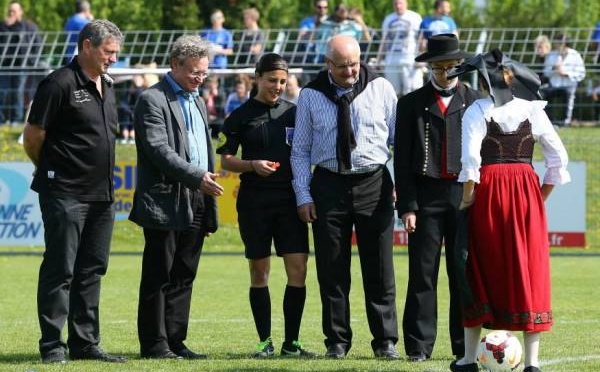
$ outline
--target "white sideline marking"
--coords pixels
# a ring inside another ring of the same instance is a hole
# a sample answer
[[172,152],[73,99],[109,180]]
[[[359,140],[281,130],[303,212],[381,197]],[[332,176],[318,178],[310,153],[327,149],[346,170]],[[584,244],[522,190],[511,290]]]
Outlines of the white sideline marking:
[[547,360],[540,361],[541,366],[548,366],[557,364],[568,363],[587,361],[600,359],[600,355],[596,354],[591,354],[593,355],[587,355],[576,357],[572,357],[562,358]]

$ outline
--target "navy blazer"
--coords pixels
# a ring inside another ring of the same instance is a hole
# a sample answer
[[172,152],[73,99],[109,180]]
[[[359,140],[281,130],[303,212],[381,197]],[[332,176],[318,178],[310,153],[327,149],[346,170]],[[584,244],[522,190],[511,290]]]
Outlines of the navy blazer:
[[[140,96],[134,109],[134,126],[136,134],[137,162],[137,182],[132,209],[129,219],[142,227],[169,230],[183,230],[189,227],[193,220],[193,212],[191,202],[191,192],[199,189],[204,174],[208,171],[214,172],[214,156],[209,132],[207,111],[204,101],[199,97],[195,99],[205,124],[209,161],[209,170],[203,170],[189,163],[190,158],[185,121],[177,96],[167,81],[163,80],[147,89]],[[217,204],[214,196],[204,195],[205,210],[204,219],[205,232],[213,232],[217,230]]]

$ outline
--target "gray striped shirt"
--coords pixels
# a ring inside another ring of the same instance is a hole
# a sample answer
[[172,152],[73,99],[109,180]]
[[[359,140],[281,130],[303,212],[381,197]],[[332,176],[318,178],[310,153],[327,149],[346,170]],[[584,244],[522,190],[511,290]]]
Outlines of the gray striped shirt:
[[[337,172],[338,166],[336,156],[337,118],[337,106],[322,93],[314,89],[304,88],[300,94],[297,107],[296,124],[291,155],[291,163],[293,174],[292,184],[296,194],[297,205],[313,202],[309,187],[312,176],[311,166],[316,165]],[[358,173],[386,163],[391,158],[390,148],[393,144],[395,127],[397,98],[393,85],[383,78],[379,77],[369,83],[364,91],[353,100],[350,107],[351,121],[357,143],[357,147],[351,152],[351,172]],[[337,89],[340,95],[347,91]]]

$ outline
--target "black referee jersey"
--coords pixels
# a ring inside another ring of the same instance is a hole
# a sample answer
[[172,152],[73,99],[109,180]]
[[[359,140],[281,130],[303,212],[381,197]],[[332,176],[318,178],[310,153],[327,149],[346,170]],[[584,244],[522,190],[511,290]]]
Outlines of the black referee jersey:
[[255,99],[251,98],[235,110],[231,114],[225,121],[220,140],[220,147],[215,151],[219,154],[236,155],[240,145],[242,149],[241,160],[266,160],[280,163],[279,169],[267,177],[261,177],[253,172],[245,172],[240,174],[241,186],[259,186],[263,188],[272,188],[291,189],[292,175],[290,161],[291,148],[295,123],[296,106],[292,103],[281,99],[273,106],[261,102]]

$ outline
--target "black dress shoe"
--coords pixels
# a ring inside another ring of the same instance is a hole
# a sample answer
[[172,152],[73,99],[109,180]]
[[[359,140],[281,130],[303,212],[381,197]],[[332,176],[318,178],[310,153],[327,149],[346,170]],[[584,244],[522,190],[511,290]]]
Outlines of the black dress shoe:
[[106,362],[117,363],[122,363],[127,361],[127,357],[109,354],[105,352],[97,346],[93,346],[78,352],[70,352],[70,360],[93,360]]
[[183,358],[184,359],[207,359],[207,355],[205,354],[196,353],[187,348],[184,348],[180,350],[173,353]]
[[423,362],[427,360],[428,358],[428,357],[425,353],[419,352],[415,352],[417,353],[412,353],[408,355],[408,361],[411,362]]
[[61,363],[63,364],[67,362],[67,361],[64,350],[52,350],[52,351],[42,354],[41,358],[43,363],[48,363],[46,364],[55,363]]
[[522,371],[525,372],[541,372],[541,371],[538,367],[530,366],[528,367],[527,367]]
[[400,359],[400,355],[396,350],[394,344],[390,341],[386,341],[381,344],[381,346],[377,347],[374,351],[374,353],[377,358],[390,359]]
[[182,359],[184,358],[180,356],[168,349],[160,351],[151,353],[141,353],[141,357],[145,359]]
[[344,344],[335,343],[330,345],[329,345],[325,354],[325,357],[333,359],[340,359],[345,357],[346,355],[346,348]]
[[463,365],[458,365],[456,361],[453,361],[450,365],[450,370],[453,372],[478,372],[479,368],[477,363],[471,363]]

